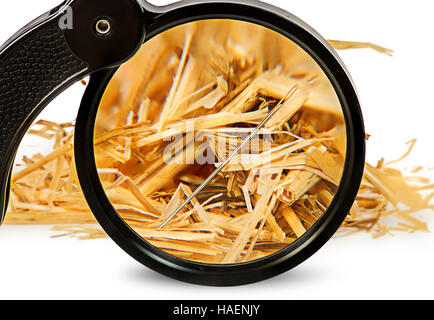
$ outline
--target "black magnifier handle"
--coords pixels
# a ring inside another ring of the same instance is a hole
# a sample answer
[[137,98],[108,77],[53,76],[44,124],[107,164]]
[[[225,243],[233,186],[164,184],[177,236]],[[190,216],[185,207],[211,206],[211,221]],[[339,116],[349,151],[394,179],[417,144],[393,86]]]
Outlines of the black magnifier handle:
[[7,208],[12,167],[18,146],[27,130],[37,116],[52,99],[78,80],[100,69],[116,66],[125,61],[135,53],[142,43],[145,35],[144,26],[145,17],[142,7],[134,0],[68,0],[61,5],[31,22],[0,48],[0,225],[3,221]]

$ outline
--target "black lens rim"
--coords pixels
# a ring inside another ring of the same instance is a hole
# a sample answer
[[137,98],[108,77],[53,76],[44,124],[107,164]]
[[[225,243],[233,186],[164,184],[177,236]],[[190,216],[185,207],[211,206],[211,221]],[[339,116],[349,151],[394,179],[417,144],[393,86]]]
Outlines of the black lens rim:
[[146,41],[170,28],[193,21],[208,19],[234,19],[253,23],[267,27],[284,35],[304,49],[321,67],[333,85],[341,103],[347,126],[347,154],[343,176],[338,192],[328,210],[306,234],[289,247],[263,259],[241,264],[225,265],[214,265],[198,263],[180,259],[166,253],[154,247],[143,239],[122,220],[110,203],[99,180],[93,150],[94,125],[100,100],[107,86],[117,69],[103,70],[92,75],[82,101],[76,125],[75,142],[76,165],[81,186],[90,207],[96,218],[106,232],[122,249],[139,262],[160,273],[178,280],[195,284],[215,286],[229,286],[242,285],[260,281],[276,276],[293,268],[307,259],[323,246],[335,233],[342,223],[353,204],[362,180],[365,161],[365,135],[363,119],[357,94],[351,79],[343,63],[328,43],[309,26],[294,16],[270,5],[259,3],[237,3],[211,2],[209,3],[191,3],[168,7],[165,12],[158,15],[148,23]]

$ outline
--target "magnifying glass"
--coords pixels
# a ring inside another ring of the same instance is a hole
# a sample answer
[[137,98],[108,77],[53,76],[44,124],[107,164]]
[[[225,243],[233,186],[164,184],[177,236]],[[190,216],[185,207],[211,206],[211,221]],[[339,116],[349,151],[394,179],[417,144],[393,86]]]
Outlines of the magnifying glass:
[[233,1],[181,2],[161,8],[141,1],[70,0],[29,24],[4,45],[0,52],[0,144],[1,220],[6,215],[11,169],[19,143],[34,119],[54,97],[84,76],[91,77],[80,107],[75,130],[75,158],[80,184],[90,208],[105,231],[124,251],[143,264],[172,278],[196,284],[223,286],[247,284],[276,276],[300,264],[323,246],[337,230],[350,210],[361,182],[365,158],[365,134],[358,98],[350,77],[338,55],[322,37],[298,18],[278,8],[257,1],[241,2]]

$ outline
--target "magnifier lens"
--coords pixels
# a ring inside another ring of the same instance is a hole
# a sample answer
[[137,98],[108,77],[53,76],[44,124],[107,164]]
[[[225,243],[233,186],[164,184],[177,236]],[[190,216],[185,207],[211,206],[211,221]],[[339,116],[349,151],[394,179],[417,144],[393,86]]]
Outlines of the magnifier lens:
[[203,20],[172,28],[146,42],[136,56],[120,67],[107,88],[100,105],[95,124],[95,156],[99,177],[109,200],[121,218],[146,241],[165,252],[182,259],[210,264],[228,264],[248,262],[269,256],[287,247],[299,239],[327,213],[340,184],[346,156],[346,130],[344,117],[339,100],[330,82],[313,58],[288,38],[274,31],[255,24],[232,20]]

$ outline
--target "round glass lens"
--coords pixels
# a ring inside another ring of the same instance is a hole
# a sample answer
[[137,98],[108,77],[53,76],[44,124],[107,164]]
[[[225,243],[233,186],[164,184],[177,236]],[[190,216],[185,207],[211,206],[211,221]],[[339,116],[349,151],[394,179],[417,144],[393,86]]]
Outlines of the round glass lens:
[[172,28],[146,42],[138,53],[118,70],[108,86],[100,104],[95,125],[95,157],[101,183],[114,209],[131,228],[153,246],[181,259],[210,264],[244,263],[266,257],[287,247],[299,239],[320,219],[332,202],[340,183],[346,156],[346,126],[340,103],[331,83],[313,58],[285,36],[259,25],[240,21],[219,19],[199,21]]

